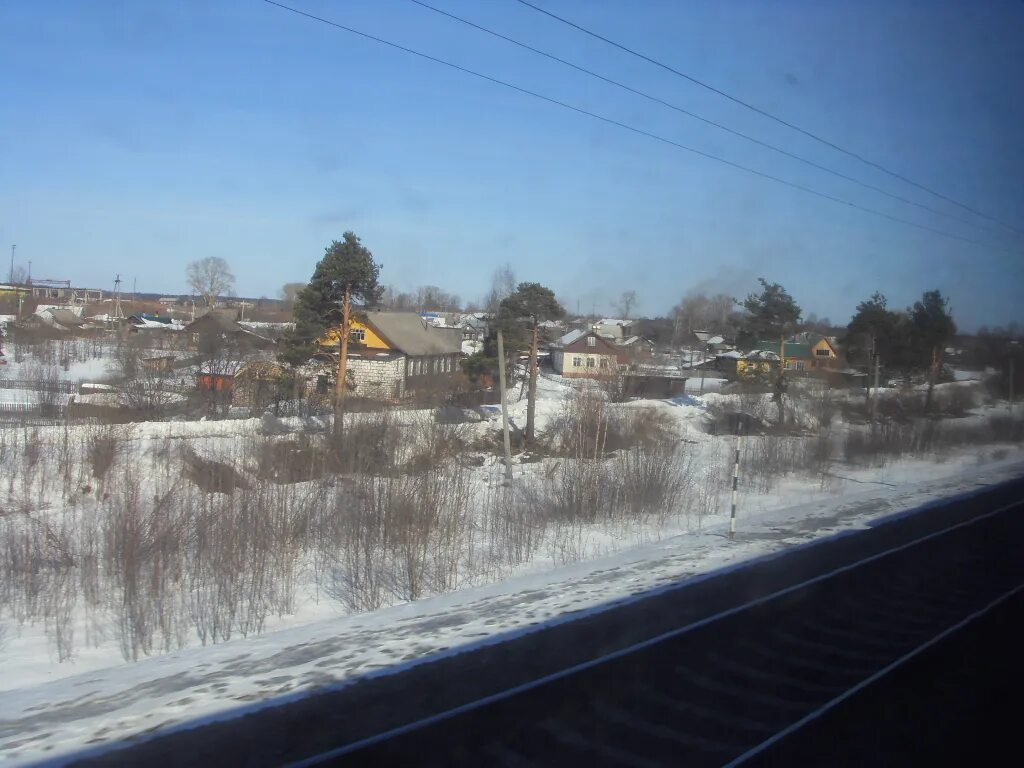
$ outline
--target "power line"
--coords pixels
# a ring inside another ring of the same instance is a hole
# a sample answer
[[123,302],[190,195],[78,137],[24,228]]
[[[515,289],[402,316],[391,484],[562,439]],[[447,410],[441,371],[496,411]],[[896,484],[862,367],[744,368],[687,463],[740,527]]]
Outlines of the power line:
[[547,96],[445,60],[361,31],[316,15],[285,5],[274,0],[263,0],[268,4],[391,48],[407,53],[552,104],[694,154],[833,202],[869,213],[891,221],[978,246],[1015,253],[1009,249],[989,244],[885,213],[743,165],[588,110]]
[[435,7],[421,0],[408,0],[415,4],[468,26],[612,85],[728,133],[832,175],[898,201],[992,233],[992,228],[966,218],[960,217],[891,192],[833,169],[710,119],[589,69],[480,25],[452,13]]
[[525,0],[515,0],[521,4],[575,29],[687,80],[696,85],[716,94],[833,149],[947,202],[957,206],[975,215],[998,224],[1020,234],[1024,234],[1024,230],[978,210],[890,169],[851,150],[846,149],[823,137],[775,115],[664,63],[599,34],[565,18]]

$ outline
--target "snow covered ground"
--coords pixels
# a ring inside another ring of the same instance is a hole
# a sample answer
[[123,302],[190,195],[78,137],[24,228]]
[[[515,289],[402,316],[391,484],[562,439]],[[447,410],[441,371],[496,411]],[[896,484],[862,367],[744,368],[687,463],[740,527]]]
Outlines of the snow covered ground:
[[[522,562],[480,571],[466,570],[449,593],[397,604],[369,613],[352,613],[305,570],[299,569],[295,609],[267,618],[264,634],[201,647],[190,628],[183,636],[184,649],[125,663],[115,627],[91,625],[107,613],[76,617],[79,642],[71,658],[60,662],[54,649],[51,629],[40,620],[19,622],[0,609],[0,757],[9,763],[31,762],[146,731],[211,717],[350,679],[530,628],[771,552],[870,524],[879,517],[1024,473],[1024,451],[1019,444],[949,450],[926,460],[892,461],[879,468],[838,467],[825,478],[790,472],[766,491],[752,482],[741,483],[739,536],[726,538],[728,495],[725,491],[733,438],[708,436],[702,427],[710,406],[734,407],[732,396],[713,393],[701,398],[630,402],[615,407],[623,410],[648,409],[670,420],[697,467],[717,489],[700,515],[688,513],[611,525],[597,523],[577,527],[571,553],[548,540]],[[212,458],[253,457],[236,453],[246,441],[258,440],[267,427],[296,431],[322,431],[326,424],[297,418],[266,421],[259,419],[144,423],[121,427],[122,460],[146,475],[166,474],[141,490],[152,499],[180,483],[166,457],[182,446]],[[537,430],[555,429],[566,399],[589,385],[546,375],[538,381]],[[491,452],[470,470],[473,493],[484,494],[500,480],[501,465]],[[516,457],[515,482],[527,483],[556,470],[560,459]],[[478,439],[494,439],[499,423],[496,405],[488,420],[463,427]],[[50,492],[31,514],[58,519],[63,501],[59,492]],[[514,428],[525,427],[526,400],[513,391],[509,409]],[[39,439],[56,446],[62,438],[62,427],[38,428]],[[413,427],[431,412],[401,411],[392,417]],[[83,512],[100,510],[100,501],[77,496],[73,482],[70,492]],[[989,407],[957,422],[983,422],[1006,409]],[[31,489],[20,496],[14,482],[7,501],[13,506],[43,493]],[[102,438],[103,432],[85,432],[74,439]]]
[[296,625],[260,636],[104,668],[103,661],[86,657],[72,668],[50,669],[57,677],[73,669],[91,670],[41,683],[38,647],[30,647],[16,636],[5,638],[0,664],[0,753],[8,764],[21,764],[124,738],[148,729],[166,729],[201,718],[228,716],[262,703],[347,681],[359,676],[490,641],[508,633],[526,631],[666,585],[840,532],[864,527],[881,518],[941,497],[962,493],[1024,473],[1024,452],[1018,448],[997,459],[966,450],[940,463],[914,461],[891,464],[882,480],[875,472],[855,472],[828,491],[808,486],[806,481],[788,481],[769,497],[747,493],[741,500],[739,535],[729,540],[725,515],[706,518],[698,528],[663,531],[660,539],[559,568],[537,560],[512,579],[367,613],[339,617],[331,606],[307,607]]

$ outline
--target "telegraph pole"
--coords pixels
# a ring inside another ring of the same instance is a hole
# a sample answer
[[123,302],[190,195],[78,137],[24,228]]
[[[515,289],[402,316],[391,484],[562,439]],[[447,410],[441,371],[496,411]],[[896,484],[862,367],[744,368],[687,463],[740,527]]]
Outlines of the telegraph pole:
[[14,278],[14,269],[15,255],[16,245],[12,243],[11,248],[10,272],[9,281],[13,286]]
[[502,331],[498,330],[497,334],[499,377],[499,388],[501,400],[503,443],[505,458],[505,475],[507,483],[511,486],[512,478],[512,469],[510,439],[506,393],[506,372],[503,337]]
[[745,415],[739,414],[737,417],[736,440],[732,489],[731,507],[729,535],[731,539],[735,536],[738,489],[738,482],[742,442],[743,425],[745,420]]
[[874,364],[874,395],[871,400],[871,420],[873,424],[877,419],[879,391],[880,360],[879,356],[876,352],[873,356]]
[[114,284],[115,292],[115,320],[121,319],[122,315],[120,303],[120,293],[119,289],[121,280],[118,272],[115,278]]

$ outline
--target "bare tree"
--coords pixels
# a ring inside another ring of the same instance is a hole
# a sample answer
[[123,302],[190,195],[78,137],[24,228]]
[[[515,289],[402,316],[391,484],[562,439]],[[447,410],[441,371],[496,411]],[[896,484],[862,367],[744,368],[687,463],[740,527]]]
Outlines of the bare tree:
[[175,399],[176,395],[171,388],[171,376],[169,371],[163,366],[145,358],[145,351],[141,342],[133,340],[118,346],[115,356],[117,368],[120,375],[119,400],[125,406],[152,416],[160,416]]
[[510,264],[506,263],[495,270],[492,276],[491,288],[484,300],[484,309],[493,315],[498,312],[501,301],[511,295],[517,286],[515,274]]
[[190,263],[187,268],[187,283],[194,292],[203,296],[207,306],[213,307],[218,296],[233,290],[235,278],[226,261],[220,257],[207,257]]
[[629,319],[632,309],[638,304],[638,298],[635,290],[630,289],[623,292],[617,305],[622,314],[624,319]]
[[299,291],[305,287],[305,283],[291,282],[283,285],[279,291],[279,295],[281,299],[289,308],[293,307]]
[[418,287],[416,295],[416,305],[422,310],[451,311],[456,311],[460,309],[461,301],[459,296],[447,292],[436,286],[426,285]]

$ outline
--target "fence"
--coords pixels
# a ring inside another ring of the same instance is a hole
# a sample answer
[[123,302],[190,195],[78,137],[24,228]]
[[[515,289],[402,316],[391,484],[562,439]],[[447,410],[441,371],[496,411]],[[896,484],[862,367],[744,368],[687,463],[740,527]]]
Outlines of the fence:
[[47,423],[54,423],[62,421],[66,414],[67,409],[65,404],[8,403],[0,402],[0,423],[21,423],[29,421],[37,421],[41,420]]
[[78,392],[82,382],[61,380],[19,379],[0,378],[0,389],[19,389],[60,393],[65,394],[74,394]]

